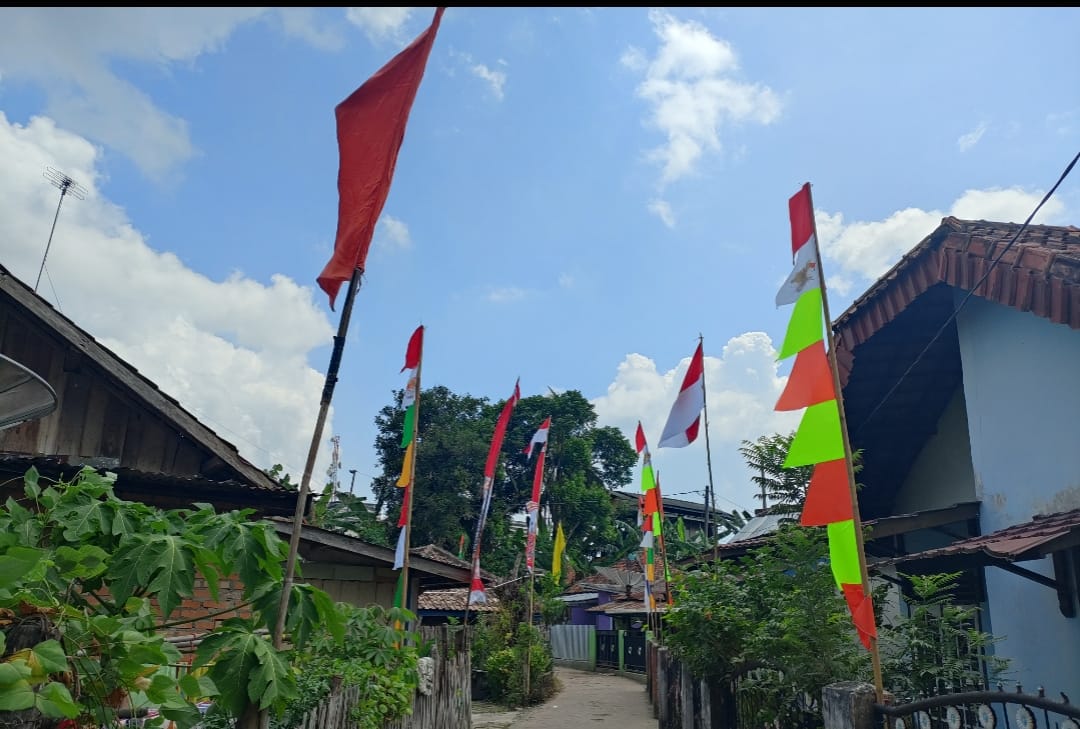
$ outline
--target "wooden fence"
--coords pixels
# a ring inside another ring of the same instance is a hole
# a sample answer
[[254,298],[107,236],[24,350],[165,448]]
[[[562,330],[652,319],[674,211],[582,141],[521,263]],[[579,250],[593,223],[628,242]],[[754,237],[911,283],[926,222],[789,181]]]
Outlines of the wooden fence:
[[420,630],[423,640],[432,642],[431,655],[434,665],[431,694],[425,695],[418,691],[414,697],[412,714],[399,722],[388,725],[385,729],[471,729],[471,652],[470,629],[466,626],[422,626]]
[[[422,639],[431,643],[432,672],[430,694],[418,690],[414,695],[411,715],[387,725],[384,729],[471,729],[471,666],[469,629],[464,626],[421,626],[420,631]],[[306,715],[293,729],[355,729],[356,723],[351,718],[351,711],[359,703],[360,687],[349,687],[334,691],[325,701]]]

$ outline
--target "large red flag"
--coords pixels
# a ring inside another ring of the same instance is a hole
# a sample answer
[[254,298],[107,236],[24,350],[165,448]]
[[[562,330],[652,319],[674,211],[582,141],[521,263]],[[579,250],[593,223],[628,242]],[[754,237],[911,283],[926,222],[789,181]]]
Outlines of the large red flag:
[[340,104],[335,109],[340,160],[338,177],[339,213],[334,253],[316,281],[327,294],[332,308],[341,283],[351,280],[354,269],[364,267],[376,224],[388,195],[400,147],[403,141],[408,118],[445,8],[439,6],[429,27]]

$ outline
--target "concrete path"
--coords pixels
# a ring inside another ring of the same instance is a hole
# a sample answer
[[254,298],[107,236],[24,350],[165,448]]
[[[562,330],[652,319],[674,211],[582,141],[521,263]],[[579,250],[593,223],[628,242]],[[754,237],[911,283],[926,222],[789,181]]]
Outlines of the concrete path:
[[652,708],[648,701],[644,683],[615,674],[596,673],[556,667],[556,678],[560,686],[558,693],[544,704],[519,711],[509,725],[510,729],[576,729],[580,727],[611,727],[617,729],[657,729],[657,720],[653,718]]

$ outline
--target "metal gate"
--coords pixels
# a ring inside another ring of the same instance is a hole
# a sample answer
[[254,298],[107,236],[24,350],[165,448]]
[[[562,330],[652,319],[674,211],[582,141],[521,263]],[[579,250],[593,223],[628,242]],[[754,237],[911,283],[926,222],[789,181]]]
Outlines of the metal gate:
[[646,638],[644,633],[626,631],[624,634],[624,649],[623,653],[624,661],[624,668],[626,671],[642,673],[646,672]]
[[596,630],[597,650],[597,657],[596,662],[598,667],[603,667],[618,668],[619,664],[618,635],[618,631],[611,630],[606,631]]

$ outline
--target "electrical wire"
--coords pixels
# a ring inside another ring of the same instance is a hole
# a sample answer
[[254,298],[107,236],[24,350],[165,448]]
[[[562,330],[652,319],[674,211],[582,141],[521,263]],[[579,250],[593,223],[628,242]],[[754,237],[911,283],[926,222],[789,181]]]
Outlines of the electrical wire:
[[1010,240],[992,261],[983,275],[967,293],[954,310],[912,362],[859,426],[853,437],[858,436],[896,391],[946,329],[950,325],[967,302],[988,278],[995,266],[1018,239],[1025,229],[1030,225],[1031,221],[1070,173],[1080,157],[1078,152],[1059,177],[1057,181],[1041,200]]

